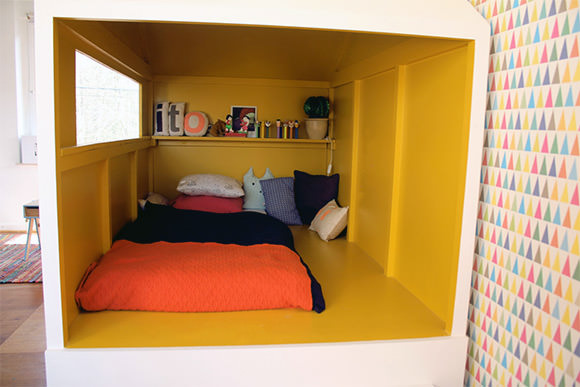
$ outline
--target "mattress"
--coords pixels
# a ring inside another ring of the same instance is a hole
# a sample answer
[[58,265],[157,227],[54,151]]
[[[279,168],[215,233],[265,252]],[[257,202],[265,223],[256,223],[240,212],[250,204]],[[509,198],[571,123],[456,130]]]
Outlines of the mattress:
[[75,294],[76,303],[83,311],[132,310],[175,312],[223,312],[245,310],[292,308],[322,312],[326,307],[321,287],[306,264],[295,250],[291,232],[285,224],[267,215],[251,212],[224,214],[184,210],[148,203],[137,219],[124,227],[116,237],[111,249],[88,268]]

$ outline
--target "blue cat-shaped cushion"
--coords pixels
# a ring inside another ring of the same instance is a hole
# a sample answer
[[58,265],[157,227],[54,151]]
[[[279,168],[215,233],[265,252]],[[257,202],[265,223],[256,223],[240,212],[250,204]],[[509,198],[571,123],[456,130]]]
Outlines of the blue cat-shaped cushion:
[[243,178],[243,187],[245,194],[243,208],[246,210],[265,212],[265,200],[260,183],[260,180],[272,179],[274,177],[269,168],[267,168],[264,174],[261,178],[257,178],[254,174],[253,167],[251,167]]

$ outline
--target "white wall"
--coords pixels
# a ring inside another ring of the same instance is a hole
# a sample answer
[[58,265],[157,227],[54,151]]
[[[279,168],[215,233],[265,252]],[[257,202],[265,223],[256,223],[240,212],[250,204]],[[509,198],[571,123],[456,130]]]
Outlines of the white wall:
[[38,198],[38,177],[36,165],[26,165],[20,164],[20,150],[19,135],[28,135],[35,134],[34,103],[34,96],[32,92],[34,81],[33,68],[27,64],[30,53],[29,46],[34,36],[30,36],[29,24],[26,19],[26,14],[33,12],[33,1],[0,0],[0,59],[0,211],[0,230],[25,230],[26,224],[22,216],[22,205],[30,201]]

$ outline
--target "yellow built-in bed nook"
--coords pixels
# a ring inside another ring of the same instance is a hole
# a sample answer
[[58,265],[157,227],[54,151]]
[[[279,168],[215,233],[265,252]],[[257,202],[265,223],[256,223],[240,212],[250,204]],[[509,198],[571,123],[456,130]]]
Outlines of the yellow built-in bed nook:
[[[65,348],[205,346],[312,343],[423,338],[449,336],[453,329],[455,310],[466,311],[465,288],[458,309],[456,303],[457,280],[468,287],[464,273],[458,274],[470,128],[474,41],[345,31],[202,24],[98,21],[55,19],[55,71],[56,157],[60,286]],[[277,310],[223,313],[79,312],[73,294],[87,266],[108,250],[117,231],[137,215],[137,200],[152,190],[174,198],[178,179],[191,173],[218,173],[240,179],[251,166],[259,177],[269,167],[276,177],[291,176],[295,169],[324,175],[329,165],[340,175],[339,202],[350,207],[347,236],[327,243],[305,228],[293,228],[297,249],[322,285],[328,308],[321,314],[291,310]],[[153,101],[185,101],[187,111],[205,111],[212,121],[225,118],[231,105],[257,106],[260,120],[304,118],[302,107],[307,96],[327,96],[332,103],[328,140],[308,140],[303,131],[299,140],[151,137]],[[141,137],[137,139],[77,147],[75,132],[75,54],[77,50],[132,78],[141,84]],[[237,61],[238,50],[227,43],[251,47],[250,54]]]

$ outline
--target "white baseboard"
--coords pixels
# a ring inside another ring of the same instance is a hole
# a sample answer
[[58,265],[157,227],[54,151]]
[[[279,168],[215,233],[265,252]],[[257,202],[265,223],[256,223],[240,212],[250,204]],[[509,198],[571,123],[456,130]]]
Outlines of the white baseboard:
[[291,345],[214,347],[114,348],[68,349],[50,349],[46,351],[47,380],[49,386],[65,387],[70,386],[196,386],[219,387],[223,386],[250,387],[274,386],[283,387],[303,386],[322,387],[362,386],[369,387],[435,385],[441,387],[462,385],[467,349],[467,337],[442,337],[427,339]]
[[0,232],[2,231],[21,232],[25,232],[27,231],[26,226],[26,224],[0,224]]

